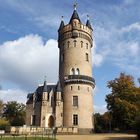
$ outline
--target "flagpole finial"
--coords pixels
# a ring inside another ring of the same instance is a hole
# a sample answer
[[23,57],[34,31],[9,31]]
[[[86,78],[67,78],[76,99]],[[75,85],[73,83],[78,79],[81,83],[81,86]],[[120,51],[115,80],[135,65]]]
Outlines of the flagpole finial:
[[61,21],[63,21],[64,17],[65,16],[61,16]]
[[87,15],[87,19],[89,20],[89,15]]
[[78,5],[76,1],[75,0],[74,6],[74,10],[78,9],[77,8],[77,4]]
[[45,82],[47,78],[47,77],[45,74],[44,79]]

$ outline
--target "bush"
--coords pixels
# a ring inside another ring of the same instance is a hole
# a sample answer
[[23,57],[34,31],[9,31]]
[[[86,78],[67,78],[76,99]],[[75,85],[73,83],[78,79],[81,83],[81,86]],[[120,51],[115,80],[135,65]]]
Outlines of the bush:
[[97,125],[95,125],[95,133],[102,133],[103,131],[101,126]]
[[0,130],[5,130],[6,126],[9,126],[9,121],[5,120],[7,119],[1,118],[0,119]]

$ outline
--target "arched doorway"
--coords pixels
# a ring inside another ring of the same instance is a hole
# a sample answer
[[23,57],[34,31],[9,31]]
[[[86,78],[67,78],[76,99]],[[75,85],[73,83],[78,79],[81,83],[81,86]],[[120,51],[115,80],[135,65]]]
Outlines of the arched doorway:
[[54,127],[54,117],[51,115],[48,120],[48,127],[50,128]]

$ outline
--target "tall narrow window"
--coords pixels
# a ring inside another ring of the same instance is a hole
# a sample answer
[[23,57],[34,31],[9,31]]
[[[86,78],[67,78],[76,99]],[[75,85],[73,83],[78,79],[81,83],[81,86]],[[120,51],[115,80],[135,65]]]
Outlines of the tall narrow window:
[[74,40],[74,47],[76,47],[76,42],[78,41]]
[[53,95],[51,98],[51,107],[53,107],[54,103],[53,99]]
[[73,88],[71,85],[70,87],[71,91]]
[[63,61],[64,63],[64,54],[61,54],[61,59],[60,57],[62,63]]
[[89,87],[87,87],[88,92],[89,91]]
[[83,41],[81,41],[81,48],[83,48]]
[[77,114],[73,114],[73,125],[78,125],[78,115]]
[[71,75],[75,75],[75,69],[73,67],[71,70]]
[[80,75],[80,71],[78,67],[77,70],[78,75]]
[[70,41],[67,42],[67,46],[69,49],[70,45]]
[[77,107],[78,105],[78,96],[73,96],[73,106]]
[[88,43],[86,43],[86,49],[88,49]]
[[80,90],[80,86],[78,86],[78,90]]
[[86,55],[86,61],[89,61],[89,57],[87,52]]

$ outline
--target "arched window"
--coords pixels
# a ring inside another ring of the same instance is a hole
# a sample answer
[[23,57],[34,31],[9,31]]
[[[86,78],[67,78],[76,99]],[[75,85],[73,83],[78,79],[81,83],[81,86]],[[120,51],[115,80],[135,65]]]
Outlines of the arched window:
[[78,67],[75,72],[75,75],[79,75],[80,73],[80,71]]
[[81,48],[83,48],[83,41],[81,41]]
[[74,41],[74,47],[76,47],[76,45],[77,41],[75,39]]
[[86,61],[89,61],[89,57],[87,52],[86,55]]
[[75,75],[75,71],[73,67],[71,70],[71,75]]
[[67,46],[69,49],[70,45],[70,41],[67,42]]

